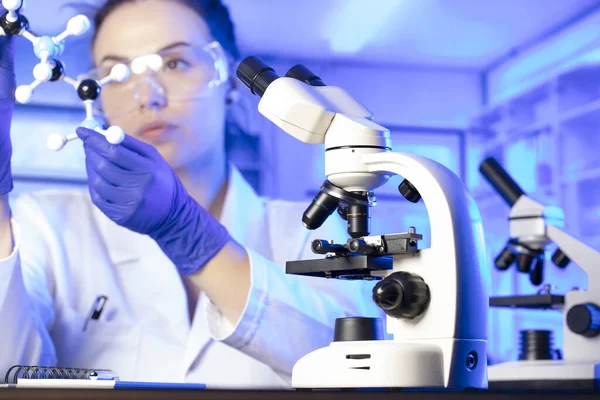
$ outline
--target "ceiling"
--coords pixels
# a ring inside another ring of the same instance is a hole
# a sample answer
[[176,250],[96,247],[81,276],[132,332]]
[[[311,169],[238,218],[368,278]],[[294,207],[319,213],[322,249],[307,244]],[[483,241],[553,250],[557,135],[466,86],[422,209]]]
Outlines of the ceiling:
[[[359,60],[363,62],[428,65],[477,69],[482,69],[516,47],[599,5],[598,0],[310,0],[296,1],[264,0],[257,1],[227,0],[238,26],[238,35],[241,46],[248,53],[267,53],[312,58]],[[260,3],[260,13],[255,11]]]
[[[380,63],[422,65],[451,68],[483,69],[515,48],[540,38],[598,7],[600,0],[290,0],[223,0],[228,5],[236,26],[238,41],[243,54],[303,59],[340,60],[364,63]],[[33,29],[40,34],[55,34],[63,29],[73,10],[64,6],[74,0],[28,0],[25,12]],[[86,0],[92,4],[96,0]]]

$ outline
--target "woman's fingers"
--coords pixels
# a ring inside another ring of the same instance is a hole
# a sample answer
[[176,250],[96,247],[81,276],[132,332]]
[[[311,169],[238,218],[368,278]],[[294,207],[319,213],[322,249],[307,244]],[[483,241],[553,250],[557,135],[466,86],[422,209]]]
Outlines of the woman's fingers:
[[101,155],[106,159],[123,169],[130,171],[142,172],[147,170],[150,162],[148,159],[136,152],[122,145],[126,140],[120,145],[115,145],[108,142],[104,136],[96,131],[81,127],[76,130],[78,136],[83,142],[87,153],[91,150]]

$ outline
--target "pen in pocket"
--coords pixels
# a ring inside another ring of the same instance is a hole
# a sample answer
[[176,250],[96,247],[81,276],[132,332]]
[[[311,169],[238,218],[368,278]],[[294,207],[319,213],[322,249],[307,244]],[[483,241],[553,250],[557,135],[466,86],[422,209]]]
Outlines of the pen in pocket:
[[87,328],[88,324],[90,320],[98,320],[104,308],[104,306],[108,298],[103,295],[99,295],[96,299],[86,319],[83,328],[84,332]]

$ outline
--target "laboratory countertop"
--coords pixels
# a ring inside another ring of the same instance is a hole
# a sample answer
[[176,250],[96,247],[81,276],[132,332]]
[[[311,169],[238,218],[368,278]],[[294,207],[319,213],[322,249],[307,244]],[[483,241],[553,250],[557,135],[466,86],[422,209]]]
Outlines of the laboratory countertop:
[[183,399],[252,400],[304,400],[340,399],[359,400],[365,399],[386,400],[435,400],[454,399],[491,400],[550,399],[554,400],[563,399],[600,399],[600,392],[526,392],[522,391],[514,392],[494,392],[490,391],[474,392],[410,392],[338,391],[320,391],[316,392],[294,391],[220,391],[206,390],[198,391],[176,390],[172,391],[154,390],[80,390],[73,389],[63,390],[31,389],[5,389],[0,391],[0,398],[23,399],[59,400],[82,399],[139,399],[163,399],[167,397],[171,400]]

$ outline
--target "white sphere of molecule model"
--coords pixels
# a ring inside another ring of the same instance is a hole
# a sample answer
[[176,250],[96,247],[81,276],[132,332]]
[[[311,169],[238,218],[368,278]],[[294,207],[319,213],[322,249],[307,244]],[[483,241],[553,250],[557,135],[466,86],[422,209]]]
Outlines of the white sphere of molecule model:
[[126,81],[130,76],[130,71],[128,67],[124,64],[119,63],[114,66],[113,66],[110,73],[110,77],[115,81],[121,83]]
[[105,135],[106,138],[109,143],[114,144],[118,144],[122,143],[125,137],[124,131],[119,127],[117,126],[111,126],[106,130]]
[[84,15],[77,15],[69,20],[67,24],[67,31],[72,35],[80,35],[86,32],[90,28],[91,24],[89,19]]
[[28,103],[31,99],[32,98],[33,90],[30,86],[26,85],[22,85],[18,87],[17,88],[15,92],[15,97],[16,101],[22,104]]
[[52,76],[52,69],[48,64],[44,64],[40,63],[41,64],[38,64],[34,67],[33,72],[34,77],[37,81],[46,82],[50,80]]
[[131,72],[132,72],[137,75],[143,74],[146,71],[147,67],[146,62],[144,57],[139,57],[134,59],[131,63]]
[[161,69],[163,65],[163,59],[160,55],[156,54],[152,54],[147,56],[146,62],[149,68],[150,68],[154,71],[157,71]]
[[66,144],[67,142],[65,138],[61,135],[57,133],[55,133],[50,135],[47,139],[46,143],[48,148],[54,151],[58,151],[62,149]]
[[157,54],[151,54],[149,55],[143,56],[135,58],[131,63],[131,70],[134,74],[139,75],[144,73],[149,68],[155,71],[157,71],[162,68],[163,62],[162,57]]
[[15,10],[22,6],[22,1],[20,0],[2,0],[2,4],[5,9],[8,10]]

